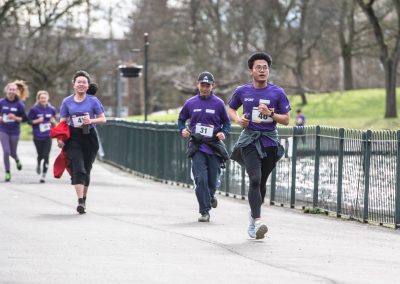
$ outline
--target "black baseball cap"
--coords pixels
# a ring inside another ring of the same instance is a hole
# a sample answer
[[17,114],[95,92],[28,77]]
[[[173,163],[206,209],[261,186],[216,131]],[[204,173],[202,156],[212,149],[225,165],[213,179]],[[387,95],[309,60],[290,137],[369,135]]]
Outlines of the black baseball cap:
[[198,82],[201,83],[205,83],[212,84],[214,81],[214,77],[210,72],[206,71],[202,72],[198,77]]

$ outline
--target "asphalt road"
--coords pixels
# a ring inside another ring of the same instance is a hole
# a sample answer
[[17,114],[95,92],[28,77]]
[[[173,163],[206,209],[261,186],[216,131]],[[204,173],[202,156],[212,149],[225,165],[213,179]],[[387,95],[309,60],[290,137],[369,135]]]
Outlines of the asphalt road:
[[[4,183],[2,175],[0,183],[0,283],[353,283],[397,283],[400,269],[400,232],[395,230],[322,216],[306,215],[297,210],[267,206],[262,207],[263,217],[269,228],[268,237],[260,242],[247,238],[248,210],[247,201],[238,200],[220,195],[218,208],[211,210],[211,223],[198,223],[197,203],[193,190],[140,178],[98,161],[94,165],[91,184],[87,202],[87,214],[81,216],[75,211],[77,202],[75,193],[66,174],[59,181],[49,176],[45,184],[40,184],[35,169],[35,151],[32,141],[20,142],[18,153],[23,164],[23,171],[17,171],[12,160],[12,182]],[[59,152],[53,143],[52,161]],[[4,175],[4,166],[0,165],[0,174]]]

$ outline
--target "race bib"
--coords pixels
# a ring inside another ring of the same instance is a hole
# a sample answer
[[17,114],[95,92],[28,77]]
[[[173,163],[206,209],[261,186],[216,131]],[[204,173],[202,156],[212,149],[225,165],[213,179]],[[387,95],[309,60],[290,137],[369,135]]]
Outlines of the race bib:
[[200,134],[203,136],[207,137],[211,137],[213,136],[214,126],[198,124],[196,124],[195,131],[195,133]]
[[52,124],[48,123],[41,123],[40,122],[39,127],[40,132],[45,132],[50,130],[50,125]]
[[258,107],[254,107],[252,111],[252,121],[255,123],[269,123],[273,122],[273,119],[270,117],[259,112]]
[[4,123],[7,123],[14,122],[14,119],[10,119],[7,114],[3,114],[3,119],[2,119]]
[[83,124],[84,116],[72,116],[72,120],[73,126],[77,128],[77,127],[81,127]]

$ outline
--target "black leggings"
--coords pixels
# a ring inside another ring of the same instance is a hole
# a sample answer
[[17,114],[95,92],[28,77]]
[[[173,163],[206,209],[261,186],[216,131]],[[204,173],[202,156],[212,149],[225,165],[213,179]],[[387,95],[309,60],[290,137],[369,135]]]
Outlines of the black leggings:
[[254,218],[260,218],[261,212],[261,206],[264,201],[266,193],[266,183],[269,176],[273,169],[275,168],[277,159],[277,147],[268,147],[264,148],[264,153],[265,151],[268,157],[261,159],[254,144],[250,144],[242,149],[242,156],[245,164],[245,168],[248,175],[250,184],[248,194],[248,198],[252,216]]
[[51,138],[50,138],[43,140],[39,140],[35,139],[33,140],[37,151],[37,164],[40,166],[41,161],[44,160],[42,173],[47,173],[48,166],[49,162],[49,154],[51,149],[52,143],[52,142]]
[[94,128],[91,128],[89,134],[83,134],[81,128],[70,127],[70,137],[65,146],[64,145],[64,149],[70,162],[69,166],[70,166],[72,172],[71,181],[72,185],[78,184],[82,184],[89,187],[90,181],[90,174],[92,167],[92,165],[96,157],[99,146],[98,139]]

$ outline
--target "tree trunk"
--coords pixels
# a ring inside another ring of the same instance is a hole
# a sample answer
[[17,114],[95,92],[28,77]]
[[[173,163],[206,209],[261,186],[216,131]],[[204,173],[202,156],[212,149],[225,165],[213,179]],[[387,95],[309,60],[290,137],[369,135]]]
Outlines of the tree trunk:
[[352,71],[352,58],[351,51],[349,52],[346,51],[348,50],[344,50],[342,53],[343,63],[343,68],[344,90],[352,90],[354,89]]
[[396,92],[396,73],[397,65],[396,61],[388,60],[387,59],[385,66],[385,73],[386,95],[386,105],[385,118],[396,118],[397,116]]
[[300,95],[301,99],[301,105],[307,105],[308,103],[306,96],[304,85],[303,72],[303,65],[300,61],[295,69],[293,69],[297,84],[297,93]]

